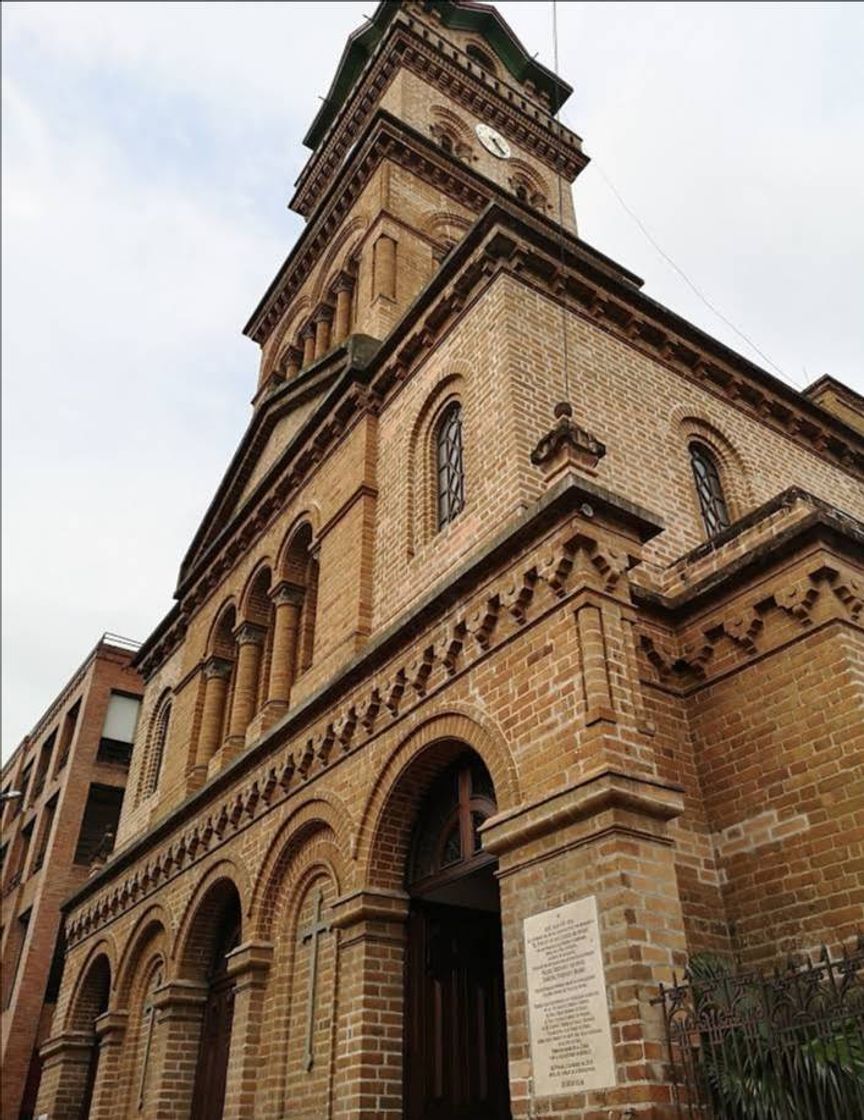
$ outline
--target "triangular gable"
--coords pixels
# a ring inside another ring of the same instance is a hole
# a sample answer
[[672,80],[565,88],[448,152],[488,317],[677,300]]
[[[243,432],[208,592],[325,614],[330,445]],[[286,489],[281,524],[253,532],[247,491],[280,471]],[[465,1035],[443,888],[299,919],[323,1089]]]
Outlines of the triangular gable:
[[316,411],[336,379],[345,368],[344,353],[340,362],[325,363],[325,368],[313,367],[297,382],[282,386],[254,415],[236,450],[181,564],[177,586],[182,586],[213,544],[221,537],[262,481],[284,456]]

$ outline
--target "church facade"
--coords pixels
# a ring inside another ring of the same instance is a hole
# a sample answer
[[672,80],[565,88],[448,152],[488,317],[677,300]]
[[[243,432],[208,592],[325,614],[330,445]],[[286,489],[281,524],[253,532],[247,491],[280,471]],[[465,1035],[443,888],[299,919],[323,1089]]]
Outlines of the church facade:
[[554,117],[570,87],[532,59],[494,9],[472,1],[385,2],[348,42],[331,89],[305,140],[311,151],[291,203],[308,224],[245,328],[262,352],[251,422],[182,565],[173,607],[135,659],[147,684],[114,857],[66,903],[66,963],[36,1110],[53,1120],[272,1118],[658,1117],[674,1114],[656,989],[694,953],[711,951],[749,967],[822,943],[839,947],[864,921],[861,806],[864,795],[864,408],[854,392],[823,378],[817,399],[789,388],[647,297],[638,278],[579,239],[569,188],[587,162],[580,140]]

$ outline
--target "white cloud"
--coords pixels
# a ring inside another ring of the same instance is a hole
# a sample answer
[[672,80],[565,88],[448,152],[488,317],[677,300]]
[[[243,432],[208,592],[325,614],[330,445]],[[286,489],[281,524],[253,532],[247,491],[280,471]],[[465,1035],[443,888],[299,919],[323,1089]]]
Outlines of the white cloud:
[[[302,226],[283,206],[306,153],[299,142],[329,85],[346,37],[376,0],[353,3],[273,4],[10,4],[3,7],[4,506],[4,752],[15,746],[104,628],[144,637],[169,605],[179,562],[248,419],[258,354],[239,331]],[[560,71],[577,89],[563,116],[661,244],[728,316],[799,383],[828,371],[864,389],[861,321],[864,234],[860,220],[862,77],[856,50],[864,30],[864,9],[856,5],[560,4]],[[594,166],[576,184],[577,211],[585,238],[647,279],[646,290],[739,349],[744,346],[708,312],[659,258],[620,207]],[[500,5],[530,50],[551,64],[551,5],[534,2]]]

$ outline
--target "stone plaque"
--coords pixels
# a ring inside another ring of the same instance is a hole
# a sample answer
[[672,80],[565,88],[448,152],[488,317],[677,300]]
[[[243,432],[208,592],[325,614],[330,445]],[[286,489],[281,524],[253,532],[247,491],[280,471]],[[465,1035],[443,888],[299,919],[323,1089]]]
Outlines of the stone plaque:
[[598,922],[596,899],[594,895],[524,919],[524,931],[534,1096],[548,1096],[611,1087],[616,1084],[615,1068]]

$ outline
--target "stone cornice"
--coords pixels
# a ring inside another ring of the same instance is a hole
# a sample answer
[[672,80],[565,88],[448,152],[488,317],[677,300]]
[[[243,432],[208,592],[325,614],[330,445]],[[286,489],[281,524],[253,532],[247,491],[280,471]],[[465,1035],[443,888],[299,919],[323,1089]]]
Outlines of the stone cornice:
[[[483,551],[445,579],[373,641],[335,678],[287,714],[244,753],[146,833],[116,854],[104,870],[91,877],[63,906],[67,913],[98,893],[100,897],[73,920],[68,933],[70,944],[133,904],[274,805],[287,799],[301,786],[407,714],[448,682],[589,585],[604,594],[621,596],[634,556],[609,549],[609,534],[632,545],[659,532],[662,526],[651,515],[594,483],[571,476],[563,479],[528,511],[516,517]],[[147,855],[146,865],[134,869],[136,862]]]
[[460,49],[448,45],[444,54],[430,42],[426,25],[404,12],[392,24],[390,30],[352,92],[298,178],[297,189],[288,206],[304,216],[309,216],[337,177],[341,167],[361,131],[375,111],[383,93],[400,67],[408,69],[454,100],[467,111],[493,124],[512,140],[554,170],[572,181],[590,160],[581,150],[581,139],[521,91],[479,69]]
[[[535,802],[520,806],[511,812],[497,815],[487,820],[480,830],[484,838],[484,849],[498,856],[502,856],[535,840],[556,836],[570,825],[589,818],[595,821],[606,811],[617,810],[663,824],[681,815],[684,809],[684,787],[662,782],[645,775],[627,774],[607,769],[585,776],[569,788],[557,791]],[[550,840],[548,850],[544,844],[544,852],[554,851],[554,840]]]
[[[696,556],[694,576],[677,591],[661,594],[631,581],[631,594],[639,612],[638,643],[643,679],[661,688],[684,696],[744,667],[827,625],[841,623],[864,631],[864,524],[800,491],[792,489],[761,508],[762,520],[743,525],[740,536],[749,546],[741,551],[734,538],[722,546],[713,565]],[[761,541],[756,535],[760,527],[765,528]]]
[[[668,567],[679,576],[677,589],[654,590],[641,582],[633,582],[633,600],[641,607],[658,611],[677,625],[710,606],[715,600],[727,598],[736,588],[745,584],[756,575],[815,543],[825,545],[839,558],[847,558],[860,564],[864,553],[864,522],[797,488],[790,488],[769,501],[711,541],[693,550]],[[752,531],[753,539],[742,549],[737,543]],[[762,524],[768,530],[760,540],[757,533]],[[700,571],[700,560],[710,560]]]

